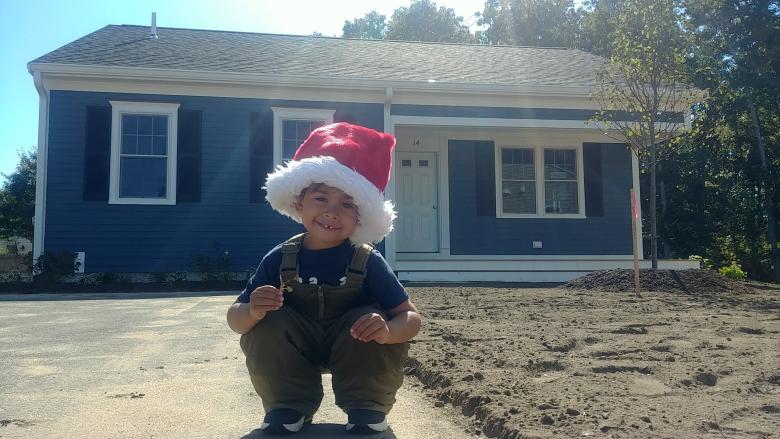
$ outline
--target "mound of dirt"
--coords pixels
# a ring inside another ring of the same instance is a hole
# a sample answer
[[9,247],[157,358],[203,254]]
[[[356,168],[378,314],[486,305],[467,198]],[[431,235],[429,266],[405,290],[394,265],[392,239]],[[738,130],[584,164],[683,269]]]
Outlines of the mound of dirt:
[[[642,291],[657,291],[698,295],[709,294],[740,294],[750,292],[750,288],[741,282],[727,278],[714,271],[708,270],[658,270],[642,269],[640,273],[640,287]],[[572,290],[594,290],[614,292],[630,292],[634,290],[634,274],[632,269],[613,269],[593,272],[562,285],[561,288]]]

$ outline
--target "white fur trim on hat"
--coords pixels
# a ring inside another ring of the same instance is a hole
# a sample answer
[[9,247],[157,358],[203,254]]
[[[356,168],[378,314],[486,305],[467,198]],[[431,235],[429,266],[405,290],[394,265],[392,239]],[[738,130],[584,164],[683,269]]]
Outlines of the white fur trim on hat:
[[386,199],[376,186],[359,173],[345,166],[333,157],[323,156],[321,157],[311,157],[286,163],[277,167],[275,171],[269,174],[264,188],[267,193],[266,199],[274,209],[299,223],[303,222],[293,205],[303,189],[315,183],[322,183],[340,189],[350,196],[358,208],[358,223],[350,239],[353,244],[368,243],[377,243],[392,231],[396,214],[392,202]]

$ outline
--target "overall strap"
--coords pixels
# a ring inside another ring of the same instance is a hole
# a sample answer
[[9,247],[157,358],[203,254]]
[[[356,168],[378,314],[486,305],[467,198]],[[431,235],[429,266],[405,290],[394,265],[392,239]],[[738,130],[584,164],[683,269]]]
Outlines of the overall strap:
[[302,244],[304,234],[300,234],[292,237],[282,244],[282,258],[280,266],[280,286],[284,287],[297,280],[298,276],[298,253]]
[[350,287],[362,287],[363,281],[366,275],[366,270],[367,264],[374,247],[369,244],[364,243],[355,247],[351,261],[346,273],[347,280],[346,281],[345,286]]

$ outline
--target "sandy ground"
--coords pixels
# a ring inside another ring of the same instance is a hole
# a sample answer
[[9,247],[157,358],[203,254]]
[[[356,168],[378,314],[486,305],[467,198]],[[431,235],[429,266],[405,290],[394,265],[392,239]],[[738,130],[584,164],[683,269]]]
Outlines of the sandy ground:
[[[424,328],[413,344],[405,382],[389,420],[392,428],[385,437],[458,439],[468,437],[759,438],[780,437],[780,288],[759,284],[763,289],[741,294],[695,295],[649,292],[641,300],[628,293],[583,292],[552,288],[476,287],[413,287],[408,289],[424,317]],[[224,312],[233,295],[132,293],[120,294],[0,295],[0,438],[255,438],[262,411],[247,377],[237,337],[224,325]],[[311,428],[297,438],[342,438],[345,415],[334,407],[329,393]]]
[[506,287],[423,287],[409,289],[426,322],[410,353],[413,359],[407,372],[420,378],[429,397],[437,399],[439,406],[456,408],[471,419],[470,433],[505,438],[547,437],[682,438],[759,438],[780,437],[780,288],[762,284],[760,289],[747,294],[693,295],[649,292],[640,299],[629,293],[584,292],[559,289],[522,289]]
[[[257,430],[263,415],[261,404],[250,383],[236,335],[225,324],[225,311],[236,296],[149,294],[120,294],[0,295],[0,438],[264,438]],[[415,378],[409,377],[398,394],[398,402],[388,418],[392,430],[371,438],[468,439],[466,418],[453,411],[434,407],[435,400],[425,396]],[[322,439],[344,437],[345,415],[336,406],[325,374],[326,396],[312,426],[294,437]]]

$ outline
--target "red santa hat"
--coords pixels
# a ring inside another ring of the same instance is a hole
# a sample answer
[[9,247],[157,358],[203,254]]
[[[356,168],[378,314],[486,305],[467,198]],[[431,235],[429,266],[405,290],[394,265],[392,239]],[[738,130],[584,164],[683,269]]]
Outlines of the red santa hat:
[[322,183],[340,189],[353,198],[359,213],[358,225],[349,240],[354,244],[379,242],[391,232],[396,214],[392,202],[384,199],[383,193],[388,183],[391,170],[391,152],[397,140],[391,135],[361,126],[347,123],[336,123],[315,129],[300,146],[291,161],[277,167],[268,177],[264,188],[267,193],[266,198],[274,209],[300,223],[301,219],[293,205],[303,189],[315,183]]

